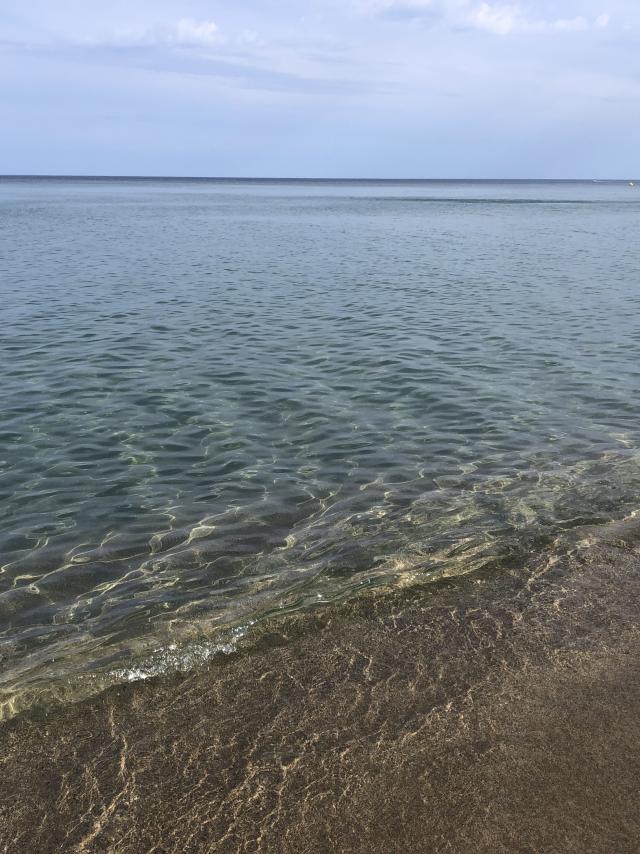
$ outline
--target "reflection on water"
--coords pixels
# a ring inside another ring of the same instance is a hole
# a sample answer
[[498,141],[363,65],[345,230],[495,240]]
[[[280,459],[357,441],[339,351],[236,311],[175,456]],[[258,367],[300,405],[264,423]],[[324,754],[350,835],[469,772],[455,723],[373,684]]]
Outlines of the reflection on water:
[[624,184],[290,184],[28,181],[0,181],[0,226],[3,236],[0,416],[0,619],[3,698],[74,676],[106,672],[127,679],[149,661],[180,668],[234,644],[234,633],[266,613],[340,598],[366,586],[515,564],[565,527],[619,517],[635,509],[640,477],[636,393],[640,371],[636,234],[640,197]]

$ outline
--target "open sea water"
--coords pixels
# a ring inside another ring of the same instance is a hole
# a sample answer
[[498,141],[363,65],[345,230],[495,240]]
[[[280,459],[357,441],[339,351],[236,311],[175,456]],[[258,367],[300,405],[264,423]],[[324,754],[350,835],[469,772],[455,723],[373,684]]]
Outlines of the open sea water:
[[625,182],[369,182],[3,178],[0,182],[0,714],[5,718],[36,701],[81,697],[107,684],[188,668],[238,647],[252,627],[277,614],[358,595],[363,589],[395,587],[477,572],[518,572],[527,557],[571,527],[625,518],[639,507],[640,477],[640,188]]

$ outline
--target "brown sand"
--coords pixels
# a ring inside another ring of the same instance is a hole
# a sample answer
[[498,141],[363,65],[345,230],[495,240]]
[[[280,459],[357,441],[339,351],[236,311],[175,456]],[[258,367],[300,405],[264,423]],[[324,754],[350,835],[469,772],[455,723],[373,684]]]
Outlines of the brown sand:
[[584,531],[542,556],[528,575],[454,583],[422,596],[372,598],[317,615],[313,631],[306,620],[291,618],[263,638],[254,652],[231,657],[189,675],[112,689],[97,698],[57,710],[24,715],[0,728],[0,851],[19,852],[475,852],[639,852],[640,843],[640,551],[632,536],[585,539]]

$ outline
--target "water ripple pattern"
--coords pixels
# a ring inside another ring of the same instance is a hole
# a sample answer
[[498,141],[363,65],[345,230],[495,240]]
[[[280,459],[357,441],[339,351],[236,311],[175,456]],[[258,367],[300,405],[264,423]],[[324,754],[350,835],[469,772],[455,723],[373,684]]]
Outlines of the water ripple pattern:
[[0,184],[0,405],[0,692],[5,699],[52,679],[109,668],[121,674],[136,657],[190,642],[203,658],[203,639],[222,631],[216,650],[261,614],[353,594],[363,585],[472,570],[492,561],[513,560],[561,528],[623,514],[636,507],[640,478],[637,394],[640,377],[640,254],[637,249],[640,191],[622,183],[327,183],[1,179]]

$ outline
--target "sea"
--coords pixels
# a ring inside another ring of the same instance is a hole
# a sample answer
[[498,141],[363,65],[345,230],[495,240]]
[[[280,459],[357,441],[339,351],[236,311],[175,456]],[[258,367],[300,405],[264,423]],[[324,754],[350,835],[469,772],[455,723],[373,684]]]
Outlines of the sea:
[[526,572],[529,558],[572,529],[630,518],[640,508],[640,187],[629,181],[401,181],[4,177],[0,179],[0,719],[36,706],[75,702],[111,685],[190,670],[250,647],[256,629],[291,613],[312,615],[317,608],[448,579]]

